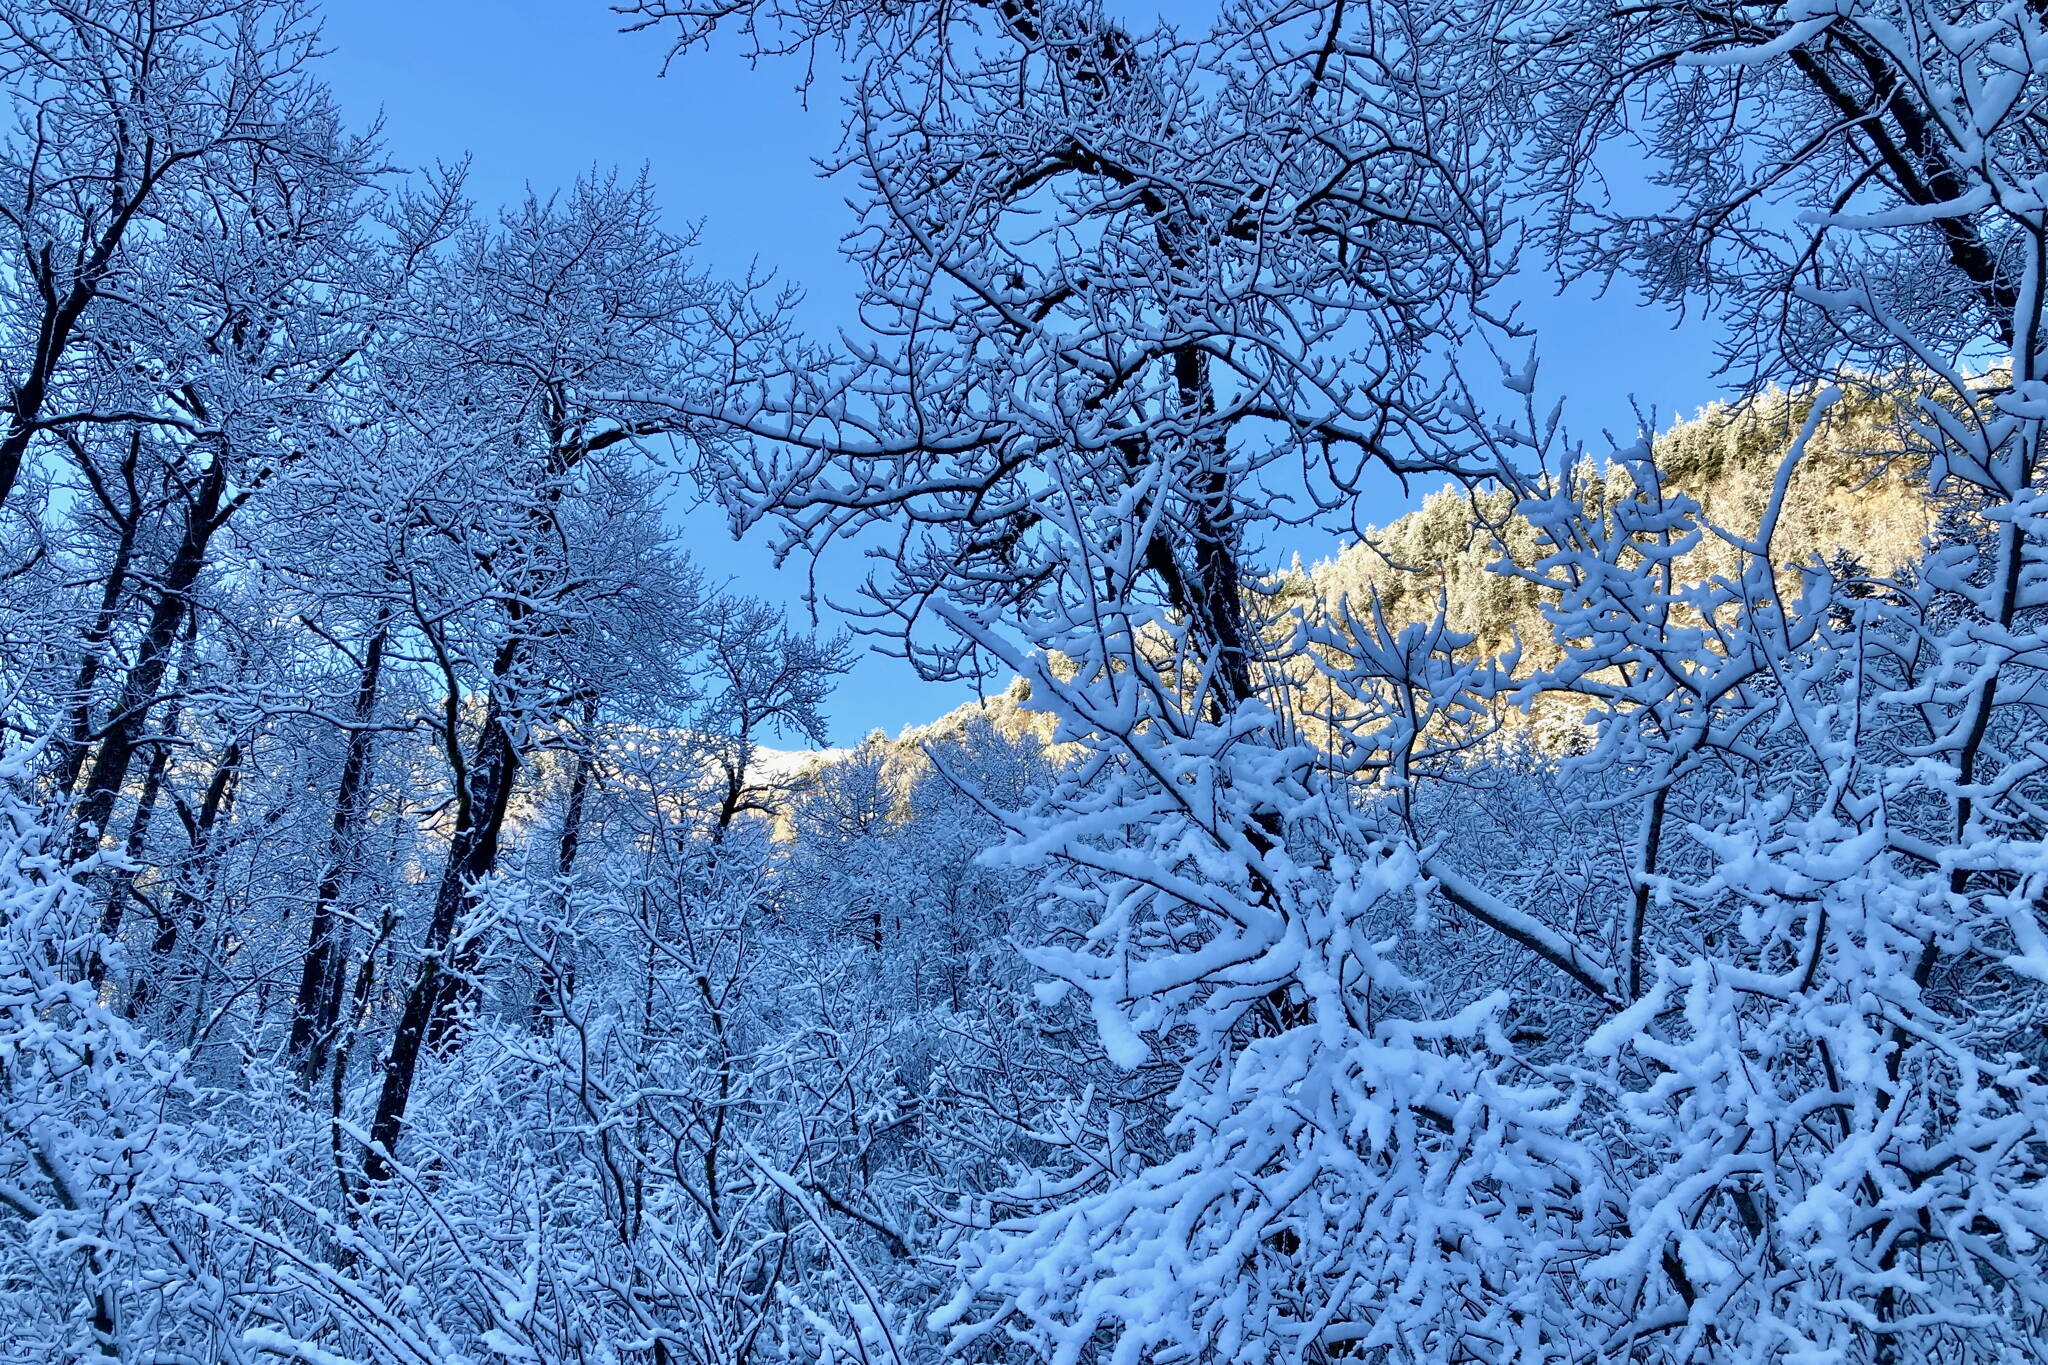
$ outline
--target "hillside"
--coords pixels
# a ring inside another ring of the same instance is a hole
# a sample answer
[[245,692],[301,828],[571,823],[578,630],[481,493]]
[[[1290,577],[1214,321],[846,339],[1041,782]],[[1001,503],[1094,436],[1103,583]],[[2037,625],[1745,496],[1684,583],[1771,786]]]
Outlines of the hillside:
[[[1538,558],[1538,534],[1500,489],[1467,490],[1449,484],[1423,497],[1421,505],[1313,565],[1295,564],[1267,586],[1267,608],[1273,615],[1377,595],[1391,626],[1431,620],[1441,598],[1451,628],[1475,636],[1474,650],[1497,655],[1519,642],[1525,670],[1549,666],[1561,656],[1533,583],[1497,571],[1502,540],[1515,563],[1530,567]],[[1794,474],[1773,544],[1780,568],[1820,561],[1875,575],[1892,573],[1916,558],[1941,506],[1926,495],[1923,459],[1904,453],[1897,406],[1883,399],[1845,397],[1827,414]],[[1756,532],[1782,458],[1811,411],[1812,394],[1775,389],[1748,401],[1713,404],[1653,437],[1653,452],[1670,491],[1697,498],[1709,523],[1742,536]],[[1051,739],[1052,718],[1031,708],[1029,686],[1017,678],[1005,690],[961,705],[925,725],[909,727],[886,744],[906,772],[918,770],[920,748],[984,722],[1006,738]],[[1571,472],[1574,484],[1593,506],[1609,506],[1636,493],[1623,465],[1587,463]],[[1700,577],[1733,571],[1736,556],[1726,543],[1710,537],[1677,562],[1682,572]],[[1556,703],[1537,706],[1537,718],[1564,719]],[[1501,719],[1511,727],[1527,723],[1505,707]]]
[[[1537,534],[1527,521],[1510,513],[1508,495],[1497,490],[1472,493],[1448,486],[1427,496],[1420,507],[1298,573],[1309,596],[1326,601],[1377,593],[1391,622],[1428,620],[1441,594],[1451,627],[1477,636],[1477,648],[1498,653],[1519,638],[1529,665],[1541,667],[1559,657],[1532,583],[1493,570],[1501,551],[1487,527],[1496,524],[1514,562],[1528,567],[1537,559]],[[1922,461],[1901,454],[1895,406],[1873,399],[1843,400],[1827,415],[1793,477],[1773,545],[1780,568],[1846,553],[1867,573],[1890,573],[1916,557],[1938,511],[1925,494]],[[1756,531],[1782,457],[1811,411],[1811,394],[1774,390],[1745,403],[1713,405],[1653,438],[1653,451],[1669,491],[1697,498],[1709,523],[1744,536]],[[1623,466],[1588,464],[1573,471],[1572,480],[1595,507],[1635,495],[1634,484]],[[1710,537],[1678,563],[1683,572],[1700,577],[1733,570],[1736,556],[1727,545]]]

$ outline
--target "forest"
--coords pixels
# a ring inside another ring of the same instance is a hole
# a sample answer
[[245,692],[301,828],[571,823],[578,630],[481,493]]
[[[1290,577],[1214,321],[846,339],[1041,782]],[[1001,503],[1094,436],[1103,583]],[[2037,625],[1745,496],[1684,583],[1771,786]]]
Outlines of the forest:
[[[828,336],[772,276],[711,270],[675,214],[717,213],[623,171],[480,204],[461,160],[404,170],[334,96],[318,7],[303,0],[0,0],[0,1365],[1312,1365],[2021,1364],[2048,1356],[2048,6],[2002,0],[574,0],[657,73],[737,51],[833,113],[854,296]],[[1634,291],[1645,328],[1715,328],[1697,418],[1589,440],[1542,363],[1562,347],[1518,300],[1558,289]],[[874,649],[984,697],[892,737],[831,748],[834,687]],[[688,504],[822,590],[800,611],[732,587],[726,540],[678,530]]]

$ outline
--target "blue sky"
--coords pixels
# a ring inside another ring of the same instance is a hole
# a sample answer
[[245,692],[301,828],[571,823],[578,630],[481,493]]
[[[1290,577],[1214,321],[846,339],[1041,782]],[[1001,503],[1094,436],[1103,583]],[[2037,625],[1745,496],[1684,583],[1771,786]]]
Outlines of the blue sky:
[[[383,111],[388,154],[407,168],[471,157],[470,193],[487,207],[565,185],[585,171],[646,166],[674,227],[701,222],[700,260],[720,273],[737,274],[758,263],[807,288],[802,318],[823,332],[850,321],[855,274],[837,252],[852,217],[839,186],[818,176],[813,162],[832,151],[839,134],[839,95],[827,72],[805,100],[798,90],[804,68],[789,59],[751,67],[732,44],[680,58],[661,74],[666,45],[654,34],[623,35],[603,0],[329,0],[323,13],[331,53],[324,71],[346,115],[360,124]],[[1543,389],[1568,395],[1570,425],[1579,432],[1632,432],[1631,397],[1665,415],[1689,412],[1716,396],[1707,331],[1694,324],[1676,333],[1669,318],[1620,294],[1600,301],[1580,292],[1562,300],[1535,286],[1526,314],[1543,332]],[[969,694],[921,683],[897,660],[863,661],[831,707],[835,742],[932,718]],[[731,542],[715,513],[683,515],[684,540],[700,564],[750,593],[795,607],[805,587],[801,568],[777,572],[761,545]],[[1367,509],[1367,520],[1384,523],[1403,509],[1391,496],[1386,507]],[[1161,6],[1112,5],[1141,15]]]

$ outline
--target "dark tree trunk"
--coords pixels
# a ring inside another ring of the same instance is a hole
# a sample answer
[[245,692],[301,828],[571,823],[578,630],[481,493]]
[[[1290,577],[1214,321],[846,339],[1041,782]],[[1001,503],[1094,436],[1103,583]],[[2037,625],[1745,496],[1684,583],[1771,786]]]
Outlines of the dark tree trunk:
[[[152,746],[138,800],[123,847],[124,865],[108,875],[99,924],[100,933],[110,939],[118,933],[133,888],[151,824],[167,778],[170,744],[161,740]],[[165,736],[175,735],[182,720],[182,698],[174,696],[162,716],[162,731]],[[188,620],[183,639],[184,671],[189,673],[196,623]],[[89,978],[96,986],[105,978],[105,960],[95,957],[89,967]]]
[[471,899],[476,884],[493,870],[518,759],[503,712],[495,699],[487,712],[474,759],[468,764],[458,801],[457,819],[418,966],[387,1055],[364,1163],[364,1174],[371,1183],[388,1179],[393,1172],[385,1153],[395,1153],[423,1047],[446,1036],[443,1015],[453,1002],[456,977],[443,963],[455,925]]
[[[509,684],[522,653],[521,625],[528,613],[516,592],[508,598],[508,636],[493,661],[491,695],[474,757],[464,763],[454,723],[454,695],[451,690],[447,740],[451,762],[456,771],[456,821],[420,960],[386,1059],[363,1168],[367,1183],[389,1179],[423,1046],[440,1047],[450,1040],[454,1010],[461,999],[465,971],[477,958],[474,944],[445,963],[454,927],[481,880],[494,869],[520,753],[513,740],[513,723],[522,719],[507,702]],[[591,444],[557,425],[546,471],[552,478],[542,503],[529,514],[536,543],[543,541],[555,528],[554,509],[564,486],[563,479],[592,449]]]
[[111,639],[130,572],[141,515],[139,508],[131,506],[128,515],[119,520],[119,538],[103,585],[97,615],[82,639],[82,650],[72,692],[73,699],[68,733],[59,752],[54,784],[58,799],[67,799],[76,787],[90,746],[92,695],[104,662],[103,652]]
[[[245,744],[239,736],[229,744],[210,779],[200,810],[192,823],[189,854],[182,885],[178,889],[178,897],[189,913],[187,917],[195,928],[200,927],[208,916],[204,890],[212,880],[215,857],[214,837],[222,818],[232,813],[235,793],[244,766]],[[176,947],[177,921],[174,917],[166,952]],[[200,890],[192,889],[196,879]]]
[[563,829],[558,848],[558,876],[565,879],[571,875],[579,849],[585,809],[594,766],[592,756],[595,744],[594,734],[599,708],[598,699],[592,697],[585,702],[582,718],[582,745],[577,749],[565,812]]
[[[474,903],[476,889],[495,869],[507,812],[521,756],[510,739],[508,724],[497,711],[498,718],[479,739],[479,752],[470,770],[475,781],[471,833],[467,843],[452,849],[437,896],[435,923],[443,923],[446,904],[444,942],[462,913]],[[440,967],[435,995],[430,1004],[427,1044],[438,1050],[451,1045],[461,1005],[474,1001],[477,993],[473,976],[481,957],[482,944],[476,940],[457,945]]]
[[83,244],[73,262],[60,262],[48,241],[31,259],[26,274],[42,302],[35,343],[26,371],[7,396],[5,433],[0,435],[0,504],[4,504],[16,483],[53,384],[78,327],[103,286],[129,227],[137,220],[164,171],[164,165],[152,156],[130,181],[118,161],[112,175],[115,193],[110,196],[98,235]]
[[[158,931],[152,942],[152,974],[166,973],[187,927],[196,936],[204,927],[210,915],[210,897],[214,882],[214,836],[222,818],[232,812],[235,789],[243,768],[244,744],[239,737],[230,743],[209,781],[198,816],[191,822],[189,855],[179,873],[172,912],[159,916]],[[178,1013],[175,1001],[171,1013]]]
[[[60,304],[46,309],[39,326],[36,346],[27,372],[13,388],[6,405],[7,422],[4,434],[0,434],[0,504],[4,504],[17,481],[59,364],[79,320],[92,297],[100,271],[89,277],[82,275]],[[41,273],[47,280],[53,274],[47,249],[41,260]]]
[[[558,850],[557,875],[563,883],[560,909],[566,916],[569,894],[568,880],[573,871],[581,840],[581,833],[594,764],[590,752],[598,705],[594,699],[586,704],[583,718],[584,746],[576,752]],[[567,993],[574,986],[572,962],[557,985],[551,968],[544,968],[536,985],[533,1004],[535,1029],[544,1029],[551,1014],[565,1006]]]
[[368,783],[373,733],[369,727],[374,713],[390,618],[388,609],[380,613],[360,667],[349,735],[332,817],[327,860],[316,894],[288,1046],[292,1055],[301,1061],[302,1073],[309,1081],[324,1069],[340,1009],[343,974],[341,944],[335,908],[358,845],[363,817],[364,793]]
[[[102,839],[148,725],[149,712],[159,699],[173,641],[189,609],[189,594],[204,567],[208,545],[219,524],[226,483],[225,461],[217,451],[187,507],[181,540],[164,575],[162,589],[94,761],[76,814],[69,856],[74,863],[89,855]],[[118,918],[104,929],[110,933],[118,928]]]

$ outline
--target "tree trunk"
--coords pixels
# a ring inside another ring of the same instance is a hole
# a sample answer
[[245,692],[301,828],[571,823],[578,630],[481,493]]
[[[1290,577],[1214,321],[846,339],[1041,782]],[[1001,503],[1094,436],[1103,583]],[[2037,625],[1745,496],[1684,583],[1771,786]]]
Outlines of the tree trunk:
[[[111,940],[119,931],[156,807],[166,780],[170,745],[159,741],[152,748],[138,800],[123,847],[125,866],[115,869],[107,880],[98,931]],[[182,700],[174,696],[163,717],[164,735],[175,735],[181,721]],[[189,674],[196,622],[188,622],[183,641],[185,660],[182,671]],[[96,986],[105,978],[105,959],[95,956],[88,969],[89,980]]]
[[126,588],[141,517],[139,509],[131,508],[130,514],[120,522],[120,534],[111,564],[102,585],[101,600],[97,615],[82,639],[82,651],[72,691],[73,699],[68,733],[60,749],[54,783],[58,799],[67,799],[76,787],[90,746],[92,694],[104,661],[104,650],[111,639],[118,616],[120,601]]
[[301,1061],[302,1075],[309,1081],[324,1069],[340,1007],[343,974],[335,908],[348,871],[355,858],[363,817],[363,796],[369,778],[372,738],[369,724],[374,713],[391,613],[388,608],[380,611],[361,663],[345,756],[333,810],[327,861],[316,895],[288,1045],[290,1054]]
[[462,910],[470,903],[475,885],[493,869],[518,758],[501,708],[494,697],[458,800],[457,818],[420,961],[385,1062],[363,1168],[368,1182],[382,1182],[393,1173],[387,1154],[395,1153],[423,1046],[445,1035],[439,1020],[453,999],[454,974],[444,969],[442,959]]
[[[195,942],[210,917],[212,892],[215,885],[214,835],[222,818],[232,812],[235,789],[243,768],[244,744],[239,737],[230,743],[210,780],[199,814],[191,827],[190,854],[180,871],[171,909],[159,916],[158,931],[152,942],[148,974],[134,992],[131,1014],[139,1014],[163,979],[175,975],[173,958],[188,926]],[[171,993],[165,1027],[182,1013],[188,998],[182,988]],[[160,746],[160,752],[168,753],[168,746]]]
[[[581,831],[594,764],[590,752],[598,707],[596,699],[586,702],[583,719],[585,747],[576,752],[558,849],[557,876],[563,883],[559,910],[566,917],[569,897],[569,881],[581,843]],[[536,985],[533,1004],[535,1029],[545,1029],[550,1014],[565,1007],[567,1000],[560,998],[573,988],[573,966],[571,962],[558,991],[552,984],[554,978],[550,970],[544,969]]]
[[[148,722],[149,711],[158,700],[172,644],[189,608],[189,594],[204,566],[211,535],[218,529],[226,482],[225,461],[217,450],[187,508],[181,540],[165,573],[162,590],[94,761],[75,819],[68,857],[75,863],[92,853],[102,840]],[[108,931],[118,928],[118,917]]]

